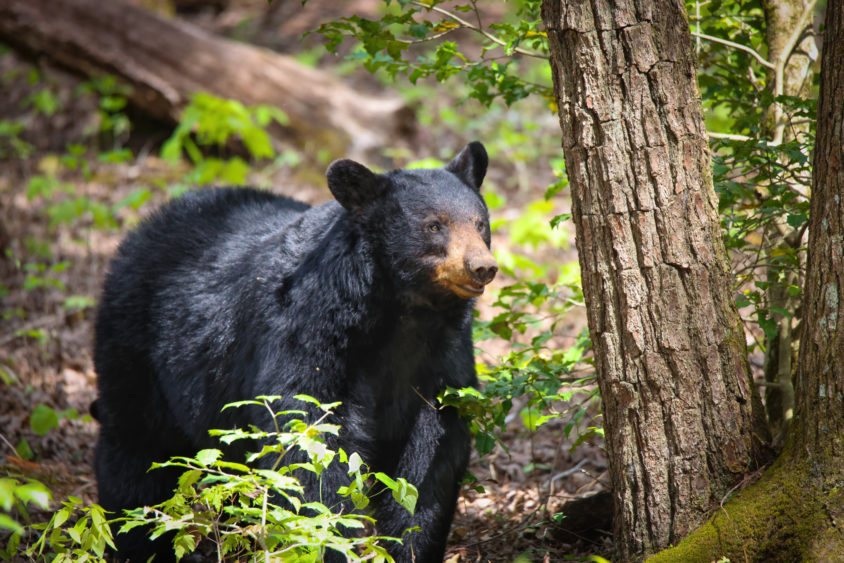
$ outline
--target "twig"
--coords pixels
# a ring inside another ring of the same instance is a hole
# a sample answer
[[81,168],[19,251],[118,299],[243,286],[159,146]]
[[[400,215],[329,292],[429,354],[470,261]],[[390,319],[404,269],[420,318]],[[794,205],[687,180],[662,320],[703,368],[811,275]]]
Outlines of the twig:
[[415,386],[411,386],[412,390],[421,398],[421,400],[434,410],[436,411],[439,410],[432,402],[425,398],[421,393]]
[[554,476],[550,480],[552,483],[556,480],[565,478],[578,472],[589,460],[583,459],[577,464],[573,467]]
[[736,141],[748,141],[753,140],[753,138],[745,135],[729,134],[722,133],[712,132],[707,131],[707,135],[711,138],[720,139],[724,139]]
[[747,52],[756,59],[762,65],[772,70],[776,70],[776,65],[763,57],[753,49],[741,44],[705,34],[697,32],[691,32],[692,36],[728,46]]
[[5,436],[4,434],[0,433],[0,438],[5,444],[9,446],[9,447],[16,456],[18,455],[17,450]]

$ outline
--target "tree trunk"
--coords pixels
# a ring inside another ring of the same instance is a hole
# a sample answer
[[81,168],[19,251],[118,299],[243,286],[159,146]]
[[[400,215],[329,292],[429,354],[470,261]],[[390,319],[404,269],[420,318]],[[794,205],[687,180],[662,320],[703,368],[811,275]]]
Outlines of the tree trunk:
[[168,19],[118,0],[1,0],[0,5],[0,41],[87,75],[113,74],[131,87],[130,101],[143,111],[157,118],[175,122],[192,94],[200,91],[250,104],[276,105],[288,114],[290,122],[281,135],[307,152],[327,151],[331,155],[359,155],[408,138],[414,127],[412,112],[397,98],[377,98],[361,94],[323,72],[303,66],[291,58],[263,49],[212,36],[184,21]]
[[742,491],[704,526],[674,548],[653,558],[653,562],[710,561],[726,556],[734,561],[840,561],[844,550],[844,382],[844,195],[844,1],[830,0],[827,5],[814,160],[807,267],[803,298],[803,317],[796,387],[796,410],[783,453],[758,483]]
[[689,30],[682,1],[638,0],[625,4],[545,0],[542,14],[547,29],[565,154],[589,326],[595,351],[597,376],[604,404],[604,420],[615,506],[615,532],[621,560],[634,559],[675,543],[705,520],[737,481],[759,463],[765,430],[758,398],[751,387],[744,335],[732,296],[728,259],[722,242]]
[[831,0],[827,3],[825,49],[822,59],[821,80],[817,116],[817,133],[814,159],[807,267],[803,306],[804,319],[797,382],[799,392],[791,454],[799,458],[807,455],[835,470],[839,481],[843,480],[844,456],[844,1]]

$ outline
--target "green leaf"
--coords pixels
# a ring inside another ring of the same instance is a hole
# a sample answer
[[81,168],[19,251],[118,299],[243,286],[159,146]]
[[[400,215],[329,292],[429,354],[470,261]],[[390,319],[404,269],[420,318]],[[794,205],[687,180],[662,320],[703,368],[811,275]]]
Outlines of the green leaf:
[[353,489],[350,493],[350,496],[356,509],[361,510],[365,509],[369,504],[370,500],[365,493],[357,489]]
[[202,476],[202,470],[195,469],[184,472],[180,475],[178,481],[178,490],[184,494],[190,494],[192,487]]
[[33,503],[45,510],[48,509],[52,497],[51,493],[47,487],[38,481],[32,480],[25,484],[18,486],[14,492],[16,497],[26,504]]
[[475,437],[475,445],[476,449],[480,455],[484,455],[492,451],[495,445],[495,441],[494,437],[489,434],[485,432],[478,432]]
[[490,210],[494,210],[502,208],[507,202],[506,197],[493,190],[485,190],[482,195],[483,195],[485,202]]
[[18,484],[16,480],[9,478],[2,478],[0,481],[0,508],[6,512],[10,512],[14,501],[14,491]]
[[274,120],[281,125],[288,125],[290,120],[287,114],[283,111],[275,106],[263,105],[259,105],[254,108],[256,122],[262,127],[268,126],[272,120]]
[[398,487],[392,489],[393,498],[403,507],[408,511],[411,516],[414,514],[416,505],[418,500],[418,492],[415,487],[404,479],[400,478],[398,481]]
[[207,466],[213,463],[222,456],[222,452],[217,449],[205,449],[198,452],[195,457],[196,461],[202,465]]
[[161,151],[161,158],[170,163],[176,163],[182,158],[182,138],[175,133],[163,143]]
[[254,158],[271,158],[276,154],[272,146],[269,135],[262,129],[255,127],[251,127],[241,132],[241,135],[247,149]]
[[422,22],[420,23],[415,23],[410,25],[408,29],[410,35],[418,39],[423,39],[427,36],[430,29],[430,24],[427,22]]
[[557,215],[551,219],[550,224],[552,228],[556,228],[562,223],[569,221],[572,217],[572,213],[562,213],[564,214]]
[[25,438],[22,438],[16,447],[16,452],[19,457],[25,460],[30,460],[34,458],[34,453]]
[[250,169],[248,164],[242,159],[238,157],[235,157],[226,161],[219,174],[220,178],[229,184],[242,185],[246,183],[246,179]]
[[26,194],[28,199],[33,199],[36,197],[41,196],[47,198],[51,197],[58,183],[54,177],[42,175],[37,175],[30,178],[28,185]]
[[91,308],[96,304],[95,300],[89,296],[77,295],[72,295],[65,298],[62,307],[65,310],[80,311]]
[[52,429],[57,427],[59,418],[55,410],[43,404],[38,404],[30,415],[30,426],[33,431],[40,436],[44,436]]
[[9,516],[5,514],[0,514],[0,529],[10,530],[14,533],[18,534],[22,534],[24,530],[24,527]]
[[196,540],[191,532],[184,529],[179,531],[173,541],[174,553],[177,561],[182,559],[186,555],[193,552],[196,547]]
[[[0,382],[8,386],[12,385],[18,381],[17,376],[6,366],[0,364]],[[5,296],[2,291],[3,287],[0,284],[0,299]]]
[[237,471],[245,473],[248,473],[250,470],[249,466],[240,463],[224,461],[221,460],[216,462],[216,466],[222,469],[228,469]]
[[113,205],[113,211],[115,212],[126,207],[137,210],[151,198],[152,194],[150,190],[146,188],[140,188],[134,190],[131,192],[117,203]]
[[808,219],[807,214],[786,214],[786,220],[789,226],[796,229],[802,226]]
[[50,526],[54,528],[59,528],[67,521],[71,514],[72,510],[70,507],[64,507],[55,513],[53,518],[50,523]]
[[353,452],[349,457],[348,464],[349,469],[348,472],[350,474],[354,473],[359,472],[363,465],[363,461],[357,452]]

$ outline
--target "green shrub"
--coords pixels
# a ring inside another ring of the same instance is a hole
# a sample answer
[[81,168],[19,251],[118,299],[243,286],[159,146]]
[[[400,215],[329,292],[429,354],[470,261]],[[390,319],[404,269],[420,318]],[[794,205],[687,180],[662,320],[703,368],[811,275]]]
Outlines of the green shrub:
[[[11,551],[24,550],[27,556],[40,559],[52,556],[52,561],[103,561],[107,547],[115,548],[111,529],[123,533],[139,526],[148,526],[152,540],[170,532],[177,560],[193,552],[202,541],[212,543],[219,560],[235,556],[239,561],[275,560],[320,562],[327,549],[337,550],[352,560],[392,561],[383,544],[389,542],[402,542],[401,538],[382,537],[364,533],[376,522],[364,512],[373,495],[388,494],[412,514],[418,497],[415,487],[402,478],[394,479],[380,472],[370,472],[358,454],[330,450],[323,439],[327,435],[337,435],[339,427],[325,421],[339,403],[323,404],[308,396],[297,396],[298,400],[318,406],[322,415],[315,421],[306,421],[306,410],[272,411],[278,396],[261,396],[256,399],[229,404],[225,408],[263,408],[269,412],[276,424],[274,431],[266,432],[256,428],[210,431],[225,445],[244,439],[260,445],[260,450],[247,456],[245,462],[226,460],[221,449],[205,449],[190,457],[175,457],[151,468],[179,468],[183,470],[172,497],[157,505],[128,510],[125,515],[108,515],[96,504],[87,506],[78,498],[70,496],[52,516],[48,523],[30,525],[38,539],[29,547],[19,547],[24,526],[0,513],[0,525],[13,530],[15,541]],[[331,463],[344,463],[349,476],[349,484],[338,491],[341,496],[350,499],[359,512],[343,514],[319,501],[304,502],[297,472],[310,472],[319,477]],[[36,485],[0,480],[0,502],[5,511],[13,499],[36,500],[50,493],[43,488],[41,497],[28,493]],[[255,468],[250,464],[262,458],[272,459],[271,469]],[[306,456],[291,463],[290,454],[297,450]]]

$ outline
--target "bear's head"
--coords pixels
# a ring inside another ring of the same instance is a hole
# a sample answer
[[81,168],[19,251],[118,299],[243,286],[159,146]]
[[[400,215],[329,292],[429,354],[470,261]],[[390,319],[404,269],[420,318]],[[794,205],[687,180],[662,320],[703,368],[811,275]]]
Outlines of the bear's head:
[[467,145],[444,169],[402,169],[378,175],[361,164],[350,160],[335,161],[327,170],[328,185],[333,194],[373,249],[374,258],[391,274],[400,291],[428,301],[446,296],[469,300],[482,294],[486,285],[495,277],[498,268],[490,249],[490,231],[488,211],[479,191],[487,169],[488,157],[482,143],[474,142]]

